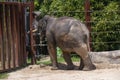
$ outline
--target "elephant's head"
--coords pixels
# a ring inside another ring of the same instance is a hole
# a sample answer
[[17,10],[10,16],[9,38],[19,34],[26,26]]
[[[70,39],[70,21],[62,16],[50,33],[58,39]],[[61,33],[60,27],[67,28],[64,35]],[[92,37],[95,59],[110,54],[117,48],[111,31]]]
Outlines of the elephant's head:
[[40,13],[41,12],[34,11],[32,14],[33,17],[32,28],[34,31],[35,29],[38,30],[38,24]]

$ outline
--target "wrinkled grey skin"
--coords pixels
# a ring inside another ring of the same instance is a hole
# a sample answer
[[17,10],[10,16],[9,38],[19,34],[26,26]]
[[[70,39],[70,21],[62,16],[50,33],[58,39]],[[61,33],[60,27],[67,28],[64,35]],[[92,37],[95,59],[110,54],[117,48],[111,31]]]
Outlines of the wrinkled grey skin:
[[96,69],[96,68],[91,61],[91,60],[88,53],[89,49],[89,42],[88,44],[89,38],[89,32],[85,25],[78,20],[75,19],[71,17],[65,17],[55,18],[47,15],[45,16],[41,19],[40,19],[38,23],[38,27],[41,33],[42,30],[46,30],[46,35],[48,43],[48,50],[51,58],[52,64],[52,69],[58,69],[57,57],[56,52],[56,47],[62,48],[61,49],[63,52],[63,56],[67,64],[67,68],[71,70],[72,69],[74,69],[74,66],[72,62],[70,57],[70,53],[73,52],[77,53],[81,58],[80,58],[81,60],[79,69],[82,70],[92,70]]

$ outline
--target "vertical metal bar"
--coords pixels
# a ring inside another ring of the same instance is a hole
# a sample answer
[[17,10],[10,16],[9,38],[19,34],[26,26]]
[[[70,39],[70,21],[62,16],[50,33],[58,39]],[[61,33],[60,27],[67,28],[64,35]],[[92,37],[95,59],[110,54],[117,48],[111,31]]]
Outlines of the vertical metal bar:
[[22,65],[26,64],[25,63],[25,59],[26,61],[25,56],[25,51],[26,53],[25,49],[26,51],[25,46],[25,22],[24,17],[25,17],[24,13],[25,15],[24,11],[24,7],[21,3],[21,42],[22,46],[21,44],[22,48],[21,46],[22,51],[21,49],[22,52],[21,57],[22,61]]
[[9,24],[9,5],[6,5],[5,8],[5,18],[6,22],[5,20],[6,24],[6,34],[7,38],[6,43],[6,52],[7,50],[6,55],[6,68],[9,69],[10,67],[10,55],[8,54],[12,54],[10,52],[11,48],[10,50],[10,35],[9,31],[10,33],[9,29],[10,25]]
[[6,62],[5,64],[6,60],[6,26],[5,13],[5,5],[3,5],[3,22],[2,20],[3,26],[3,70],[7,69],[6,68]]
[[23,35],[23,64],[26,64],[26,39],[25,41],[26,36],[25,23],[25,8],[23,4],[22,6],[22,11],[23,17],[22,15],[23,23],[23,31],[22,29],[23,33],[22,31]]
[[20,50],[21,48],[21,53],[20,58],[22,59],[21,62],[21,67],[24,61],[23,57],[24,53],[24,43],[23,45],[24,41],[24,30],[23,32],[24,24],[23,26],[24,22],[24,19],[23,14],[22,10],[23,12],[22,8],[23,10],[22,5],[21,3],[20,6],[20,15],[21,13],[20,20],[20,25],[21,23],[20,28],[20,41],[21,45],[19,46],[21,46]]
[[7,15],[8,13],[7,21],[8,19],[8,27],[7,25],[8,29],[8,52],[9,50],[8,55],[8,64],[9,70],[11,68],[10,64],[11,56],[11,36],[10,23],[10,5],[7,6],[8,10],[7,13],[8,11]]
[[16,66],[15,61],[16,63],[16,56],[17,52],[16,49],[17,49],[16,46],[17,48],[16,44],[17,44],[16,40],[16,36],[17,32],[16,34],[16,29],[15,20],[16,22],[15,17],[15,11],[13,3],[12,6],[12,13],[13,11],[12,15],[13,19],[12,17],[13,25],[13,38],[14,44],[14,48],[13,61],[14,69]]
[[[90,13],[90,0],[85,0],[85,15],[86,25],[88,28],[91,33],[91,26],[90,22],[91,18]],[[90,49],[91,51],[91,43],[90,45],[91,40],[91,36],[89,36],[90,38],[89,39]]]
[[19,28],[20,34],[19,32],[20,36],[20,56],[19,54],[20,60],[20,65],[22,66],[24,64],[25,60],[24,61],[25,48],[25,28],[24,15],[24,9],[22,3],[19,3],[19,15],[20,13],[19,20],[20,23],[19,26],[20,24]]
[[19,12],[17,11],[18,9],[18,5],[14,5],[14,7],[15,13],[14,11],[15,18],[14,16],[15,24],[15,32],[18,33],[14,36],[16,36],[16,44],[17,42],[16,47],[16,59],[15,57],[16,61],[15,63],[16,65],[17,68],[19,65],[19,53],[20,55],[19,47],[20,49],[19,44],[19,34],[18,36],[19,32],[18,26],[19,28],[18,22],[19,22],[17,17],[18,17]]
[[20,41],[21,45],[20,43],[21,48],[20,46],[21,52],[20,56],[21,60],[21,67],[24,63],[24,47],[25,49],[24,44],[25,44],[24,41],[25,43],[24,35],[25,37],[24,32],[24,27],[25,29],[24,22],[24,12],[22,4],[20,2],[20,15],[21,13],[20,20]]
[[10,42],[11,49],[10,60],[10,67],[13,68],[14,66],[13,67],[14,63],[14,59],[13,58],[15,53],[14,46],[14,35],[13,37],[14,33],[13,24],[14,26],[13,21],[13,17],[12,13],[13,15],[12,9],[12,5],[10,5],[9,10],[10,8],[9,13],[9,19],[10,23],[9,21],[10,28],[9,26],[10,34],[10,39],[11,37]]
[[[18,47],[20,43],[18,42],[19,39],[18,39],[18,30],[17,30],[17,27],[19,27],[19,24],[17,25],[16,22],[18,21],[16,20],[16,6],[15,5],[12,5],[12,16],[13,17],[12,20],[13,20],[13,31],[14,31],[13,36],[14,37],[14,51],[16,52],[13,54],[13,64],[14,64],[14,67],[18,67],[19,64],[18,64],[18,54],[19,54],[19,51],[21,51],[19,50],[19,47]],[[19,13],[18,11],[17,13]],[[19,43],[19,44],[18,43]]]
[[3,41],[2,38],[3,40],[2,36],[3,38],[2,29],[2,15],[3,13],[2,8],[2,4],[0,4],[0,71],[4,70],[3,69]]
[[2,33],[2,47],[1,60],[2,64],[1,62],[2,66],[2,70],[5,70],[5,59],[4,52],[5,54],[4,48],[5,44],[4,46],[4,36],[3,38],[4,34],[3,36],[4,30],[3,32],[4,24],[4,5],[2,5],[2,11],[1,16],[2,20],[0,21],[2,21],[2,25],[1,29]]
[[11,54],[13,54],[13,39],[12,34],[11,21],[11,5],[9,5],[8,8],[8,31],[9,41],[8,39],[9,43],[9,55],[8,53],[9,57],[9,68],[10,68],[14,67],[10,64],[12,64],[11,60],[12,62],[12,58]]
[[[29,45],[28,42],[30,42],[26,40],[29,40],[28,34],[27,33],[28,29],[28,25],[27,21],[28,23],[27,18],[28,14],[27,13],[27,7],[23,8],[25,9],[25,47]],[[26,61],[27,64],[27,58],[28,54],[27,53],[27,49],[25,49],[25,53]]]
[[19,61],[20,65],[18,66],[21,66],[23,60],[22,57],[23,52],[22,43],[22,15],[21,11],[22,13],[21,8],[21,4],[19,2],[19,15],[20,13],[19,18],[19,33],[20,45],[19,44],[20,48],[20,52],[19,56],[20,60]]
[[1,58],[2,48],[2,33],[1,26],[2,28],[1,17],[1,11],[2,13],[1,8],[1,3],[0,5],[0,70],[2,70],[2,65],[1,61],[2,57]]
[[18,62],[16,59],[16,54],[18,53],[17,50],[18,49],[17,46],[17,40],[15,39],[17,39],[16,35],[17,35],[16,29],[16,25],[15,14],[15,8],[13,3],[11,6],[11,19],[12,23],[11,24],[12,33],[12,37],[13,41],[12,39],[13,43],[12,45],[13,51],[13,52],[11,56],[12,56],[12,67],[15,68],[16,66],[16,62]]
[[[20,47],[21,49],[20,43],[21,45],[20,40],[20,14],[21,16],[20,11],[20,4],[19,4],[17,5],[16,6],[15,11],[16,19],[15,17],[16,21],[16,32],[17,36],[16,34],[17,39],[16,37],[17,45],[17,49],[18,47],[16,58],[17,60],[16,65],[17,63],[19,67],[21,64],[21,60],[20,56],[21,52]],[[19,57],[18,58],[18,56],[19,56]]]
[[14,66],[14,56],[15,52],[14,43],[15,42],[14,39],[14,30],[13,25],[14,27],[13,18],[13,13],[12,8],[13,8],[11,4],[10,9],[10,15],[11,27],[11,34],[12,38],[11,43],[11,50],[12,48],[11,55],[11,68],[15,67]]
[[32,27],[33,18],[32,13],[34,9],[34,2],[31,2],[30,9],[30,36],[31,40],[30,38],[31,51],[32,56],[31,63],[31,64],[35,64],[36,62],[35,53],[34,48],[33,44],[34,45],[33,41],[34,42],[33,40]]

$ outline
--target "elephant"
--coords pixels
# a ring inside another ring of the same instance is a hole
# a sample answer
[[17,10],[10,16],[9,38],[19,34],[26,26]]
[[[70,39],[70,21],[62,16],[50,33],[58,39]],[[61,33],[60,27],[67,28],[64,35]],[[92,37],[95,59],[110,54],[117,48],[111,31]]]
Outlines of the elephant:
[[34,25],[39,27],[38,28],[38,29],[40,33],[45,32],[44,36],[45,35],[46,35],[48,47],[48,51],[50,56],[50,58],[52,62],[52,69],[54,70],[59,69],[58,66],[56,50],[56,47],[58,47],[62,50],[63,54],[63,59],[64,57],[66,64],[67,62],[67,69],[70,70],[74,69],[74,65],[71,59],[70,53],[73,52],[77,53],[80,57],[80,64],[79,68],[80,70],[84,70],[89,71],[87,70],[92,70],[96,69],[96,66],[93,64],[89,55],[90,48],[89,47],[89,31],[85,25],[86,24],[84,24],[78,20],[72,17],[69,17],[65,16],[57,18],[52,16],[46,15],[41,19],[37,19],[34,21],[38,21],[38,24]]

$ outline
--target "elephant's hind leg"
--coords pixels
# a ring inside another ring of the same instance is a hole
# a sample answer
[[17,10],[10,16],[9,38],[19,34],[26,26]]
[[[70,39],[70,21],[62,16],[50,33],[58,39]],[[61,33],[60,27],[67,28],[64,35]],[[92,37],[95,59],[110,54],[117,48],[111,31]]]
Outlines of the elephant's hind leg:
[[84,67],[84,63],[82,57],[80,57],[80,65],[79,69],[82,70],[83,70]]
[[93,64],[88,53],[87,46],[88,45],[84,44],[83,45],[82,44],[80,48],[75,48],[76,53],[81,57],[81,60],[80,69],[87,70],[92,70],[96,69],[95,65]]

